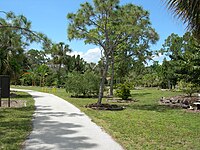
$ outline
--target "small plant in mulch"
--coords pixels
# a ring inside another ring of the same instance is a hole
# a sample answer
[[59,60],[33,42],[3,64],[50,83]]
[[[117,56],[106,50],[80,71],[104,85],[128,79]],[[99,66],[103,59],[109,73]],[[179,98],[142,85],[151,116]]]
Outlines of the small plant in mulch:
[[94,104],[89,104],[84,107],[89,108],[96,110],[109,110],[114,111],[126,109],[123,107],[118,105],[112,104],[100,104],[100,105],[96,103],[92,103]]

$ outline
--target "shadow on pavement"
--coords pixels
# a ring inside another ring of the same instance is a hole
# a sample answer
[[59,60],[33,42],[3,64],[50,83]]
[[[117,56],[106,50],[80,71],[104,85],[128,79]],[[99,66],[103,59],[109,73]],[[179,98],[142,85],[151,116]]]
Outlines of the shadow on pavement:
[[58,120],[54,119],[54,121],[52,121],[52,117],[57,117],[61,118],[66,116],[71,117],[78,117],[84,115],[80,113],[73,113],[69,114],[64,112],[47,112],[52,109],[51,108],[47,106],[45,107],[41,106],[37,106],[37,111],[36,109],[37,116],[34,121],[34,130],[29,137],[26,142],[24,146],[24,149],[43,149],[41,150],[50,149],[62,149],[66,150],[85,149],[93,149],[98,146],[97,145],[96,143],[88,142],[89,138],[87,136],[83,135],[77,134],[82,126],[78,124],[73,123],[69,123],[66,121]]

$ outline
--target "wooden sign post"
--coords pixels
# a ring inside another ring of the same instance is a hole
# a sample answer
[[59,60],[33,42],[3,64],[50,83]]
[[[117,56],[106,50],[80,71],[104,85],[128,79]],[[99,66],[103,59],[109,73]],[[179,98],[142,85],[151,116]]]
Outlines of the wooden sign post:
[[0,108],[1,106],[1,98],[8,98],[8,107],[10,107],[10,77],[7,75],[0,75]]

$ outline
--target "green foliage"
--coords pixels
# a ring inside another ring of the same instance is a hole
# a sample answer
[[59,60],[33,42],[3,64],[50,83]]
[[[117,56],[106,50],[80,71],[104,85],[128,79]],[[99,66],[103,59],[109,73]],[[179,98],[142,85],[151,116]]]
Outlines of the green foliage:
[[124,100],[126,100],[131,96],[130,91],[130,85],[126,83],[122,84],[119,84],[117,85],[116,94],[118,96]]
[[165,60],[162,65],[163,73],[163,79],[167,80],[174,84],[175,85],[177,81],[184,80],[184,82],[193,84],[196,86],[200,86],[200,52],[199,54],[200,49],[198,42],[194,37],[195,36],[191,33],[187,32],[181,37],[180,37],[176,34],[172,34],[166,39],[164,45],[163,43],[163,48],[160,52],[164,53],[172,59],[168,61],[166,60]]
[[76,96],[81,96],[81,95],[85,96],[89,96],[96,95],[98,94],[99,86],[99,77],[92,72],[85,72],[84,74],[76,73],[78,72],[73,72],[68,76],[65,87],[66,87],[66,91],[69,92],[73,93]]
[[[155,31],[151,26],[149,19],[149,13],[142,8],[143,7],[136,6],[132,4],[128,4],[121,6],[119,0],[104,0],[103,2],[100,0],[93,0],[93,5],[87,2],[81,5],[79,10],[75,13],[68,13],[67,17],[69,21],[68,32],[68,37],[70,40],[77,39],[83,39],[87,43],[98,45],[102,48],[104,54],[102,59],[105,64],[103,65],[102,70],[102,75],[100,87],[100,92],[98,102],[99,105],[103,97],[104,85],[110,62],[112,58],[112,63],[114,63],[114,52],[118,50],[118,54],[123,53],[119,56],[123,59],[121,55],[129,53],[132,59],[140,59],[144,60],[148,52],[147,50],[149,47],[149,43],[155,43],[159,37]],[[124,72],[131,67],[124,69],[127,63],[123,63],[118,65],[122,68],[117,72],[120,72],[120,78]],[[131,59],[126,59],[127,62]],[[124,49],[123,45],[126,45]],[[131,49],[131,52],[127,51]],[[139,57],[135,57],[136,54]]]
[[193,96],[191,95],[199,91],[200,89],[200,88],[195,85],[195,84],[184,82],[184,80],[181,80],[178,84],[179,89],[182,90],[182,91],[190,96]]
[[28,65],[30,66],[30,68],[34,69],[35,66],[45,64],[49,59],[48,57],[47,59],[45,52],[43,51],[38,50],[34,49],[30,49],[29,51],[25,53]]
[[200,43],[200,21],[199,17],[200,11],[200,1],[198,0],[186,0],[188,1],[180,0],[165,0],[168,7],[173,13],[177,18],[183,20],[183,22],[188,24],[188,29],[194,33],[196,37],[199,41]]
[[[44,34],[36,32],[31,30],[31,23],[25,16],[21,15],[16,15],[12,12],[8,12],[0,11],[1,16],[0,17],[0,73],[10,75],[11,79],[15,81],[16,82],[23,73],[24,69],[28,69],[29,61],[26,57],[24,48],[25,49],[30,43],[35,42],[39,42],[43,41],[46,42],[45,39],[47,40],[47,38]],[[32,56],[32,60],[34,60],[33,58]]]

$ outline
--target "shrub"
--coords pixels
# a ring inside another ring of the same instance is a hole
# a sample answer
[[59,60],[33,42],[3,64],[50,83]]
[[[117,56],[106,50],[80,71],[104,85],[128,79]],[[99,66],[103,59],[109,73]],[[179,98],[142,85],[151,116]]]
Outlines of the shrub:
[[199,91],[200,88],[196,85],[192,83],[187,83],[183,81],[180,81],[178,84],[179,89],[181,90],[189,96],[193,96],[191,95]]
[[93,96],[98,94],[99,88],[99,84],[100,78],[92,72],[85,72],[84,74],[76,73],[78,72],[73,72],[68,76],[65,87],[66,87],[66,91],[71,93],[75,96],[82,96],[80,95],[87,96]]
[[130,91],[130,85],[129,85],[125,83],[123,84],[119,84],[117,85],[116,94],[118,96],[124,100],[126,100],[131,96]]

